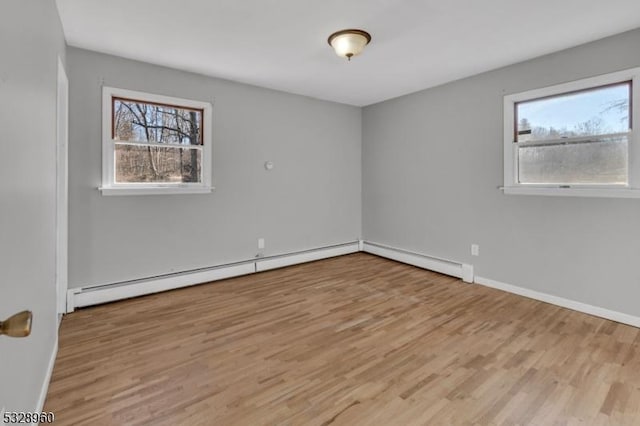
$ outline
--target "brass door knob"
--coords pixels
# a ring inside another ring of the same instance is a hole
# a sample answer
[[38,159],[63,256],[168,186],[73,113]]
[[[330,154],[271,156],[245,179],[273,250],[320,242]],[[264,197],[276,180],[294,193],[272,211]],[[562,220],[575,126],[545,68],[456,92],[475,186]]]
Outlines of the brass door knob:
[[22,311],[10,317],[4,321],[0,321],[0,335],[6,335],[12,337],[25,337],[29,335],[31,331],[32,317],[32,312],[28,311]]

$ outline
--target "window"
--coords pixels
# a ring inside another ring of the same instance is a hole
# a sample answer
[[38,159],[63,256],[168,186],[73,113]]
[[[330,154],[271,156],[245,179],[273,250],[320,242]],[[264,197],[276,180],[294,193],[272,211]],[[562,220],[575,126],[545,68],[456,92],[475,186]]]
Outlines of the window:
[[103,87],[103,180],[101,190],[104,195],[125,194],[202,193],[211,191],[211,109],[212,104],[107,87]]
[[640,69],[633,69],[546,88],[505,96],[504,105],[504,193],[586,196],[640,197],[640,151],[632,125],[638,122],[633,106],[638,93]]

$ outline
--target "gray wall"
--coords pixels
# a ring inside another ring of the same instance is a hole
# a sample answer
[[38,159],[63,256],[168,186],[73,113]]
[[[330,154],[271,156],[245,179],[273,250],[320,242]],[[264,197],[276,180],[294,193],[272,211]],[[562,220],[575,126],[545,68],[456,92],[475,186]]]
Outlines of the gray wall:
[[56,99],[58,54],[64,59],[64,39],[54,0],[4,0],[0,17],[0,147],[0,320],[22,309],[32,309],[34,316],[32,334],[28,338],[18,339],[0,337],[0,410],[4,407],[9,411],[32,411],[36,408],[56,339],[55,235]]
[[[541,87],[640,65],[640,29],[630,32],[364,108],[363,113],[363,231],[364,239],[417,252],[474,264],[476,275],[634,315],[640,315],[640,270],[637,265],[640,254],[640,199],[572,198],[504,195],[496,188],[503,184],[503,95]],[[480,243],[480,257],[470,257],[470,243]]]
[[[361,235],[361,109],[207,77],[70,47],[68,51],[70,90],[70,189],[70,288],[116,282],[252,259],[257,253],[257,238],[266,238],[266,256],[355,241]],[[213,194],[200,195],[102,196],[97,189],[101,180],[101,80],[108,86],[213,102]],[[275,169],[269,172],[263,167],[266,160],[274,161]]]

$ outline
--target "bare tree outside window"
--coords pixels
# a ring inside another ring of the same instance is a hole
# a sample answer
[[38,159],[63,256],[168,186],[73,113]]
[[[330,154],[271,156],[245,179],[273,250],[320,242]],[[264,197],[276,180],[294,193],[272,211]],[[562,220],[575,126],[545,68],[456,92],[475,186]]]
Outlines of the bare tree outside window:
[[202,178],[203,110],[171,105],[158,104],[132,99],[112,97],[112,137],[115,143],[115,182],[120,183],[151,182],[167,182],[200,183]]

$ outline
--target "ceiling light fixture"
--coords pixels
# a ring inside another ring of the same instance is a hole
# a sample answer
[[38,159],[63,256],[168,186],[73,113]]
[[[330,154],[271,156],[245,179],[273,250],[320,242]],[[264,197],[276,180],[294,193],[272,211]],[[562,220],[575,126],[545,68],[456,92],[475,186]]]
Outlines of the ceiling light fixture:
[[371,40],[370,34],[365,31],[357,29],[346,29],[334,33],[329,36],[328,42],[334,49],[338,56],[345,57],[350,61],[351,57],[358,55],[363,51],[365,47]]

